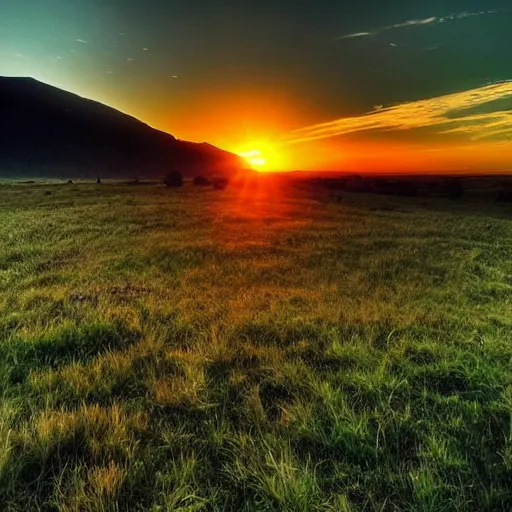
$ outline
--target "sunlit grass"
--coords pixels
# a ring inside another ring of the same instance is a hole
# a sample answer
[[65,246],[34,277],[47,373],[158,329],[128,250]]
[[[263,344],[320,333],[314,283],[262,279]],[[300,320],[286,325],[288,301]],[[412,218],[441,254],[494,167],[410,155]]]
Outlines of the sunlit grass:
[[327,510],[510,510],[512,506],[511,368],[512,346],[512,223],[500,212],[463,202],[450,210],[444,201],[433,199],[420,206],[412,200],[345,195],[343,203],[267,180],[249,187],[216,191],[185,187],[181,190],[107,183],[100,185],[7,185],[0,188],[0,511],[56,511]]

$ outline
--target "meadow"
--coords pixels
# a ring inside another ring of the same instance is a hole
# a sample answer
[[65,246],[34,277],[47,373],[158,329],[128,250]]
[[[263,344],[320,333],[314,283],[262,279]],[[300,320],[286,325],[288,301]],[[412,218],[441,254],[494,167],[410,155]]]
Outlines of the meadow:
[[186,184],[182,189],[168,189],[159,184],[93,183],[3,183],[0,188],[0,510],[5,512],[234,511],[489,511],[512,510],[512,215],[509,206],[486,205],[470,200],[399,198],[344,194],[340,201],[324,191],[261,179],[249,188],[206,189]]

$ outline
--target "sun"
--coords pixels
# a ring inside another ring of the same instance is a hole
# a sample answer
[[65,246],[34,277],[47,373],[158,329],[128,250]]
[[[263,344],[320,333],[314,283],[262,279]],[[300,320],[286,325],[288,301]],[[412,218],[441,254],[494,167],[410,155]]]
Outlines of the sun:
[[252,150],[240,152],[239,156],[243,157],[253,168],[257,169],[261,169],[267,165],[267,160],[263,155],[262,151],[256,149],[252,149]]
[[259,172],[274,172],[282,170],[286,168],[287,160],[281,144],[273,141],[272,140],[253,140],[248,142],[242,146],[240,146],[233,152],[244,159],[249,167]]

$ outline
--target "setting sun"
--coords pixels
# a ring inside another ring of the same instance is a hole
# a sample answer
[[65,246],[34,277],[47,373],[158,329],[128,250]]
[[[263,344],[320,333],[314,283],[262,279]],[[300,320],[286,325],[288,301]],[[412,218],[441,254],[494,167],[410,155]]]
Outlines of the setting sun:
[[258,141],[247,144],[244,148],[240,148],[236,153],[247,161],[247,162],[252,168],[261,172],[270,172],[282,168],[286,163],[284,160],[281,148],[277,145],[273,145],[268,142]]
[[239,153],[239,156],[243,157],[252,167],[257,168],[261,168],[267,164],[266,158],[265,158],[260,150],[252,150]]

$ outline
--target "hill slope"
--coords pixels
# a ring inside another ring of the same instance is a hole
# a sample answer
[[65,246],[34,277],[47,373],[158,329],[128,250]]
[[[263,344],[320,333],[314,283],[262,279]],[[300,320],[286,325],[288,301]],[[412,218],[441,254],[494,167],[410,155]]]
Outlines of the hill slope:
[[35,175],[84,177],[100,175],[113,177],[140,176],[161,176],[171,169],[178,169],[185,174],[221,172],[231,172],[241,166],[239,157],[210,145],[181,141],[166,133],[157,130],[130,116],[102,104],[59,89],[30,78],[14,78],[0,77],[0,176],[14,175],[37,176]]

